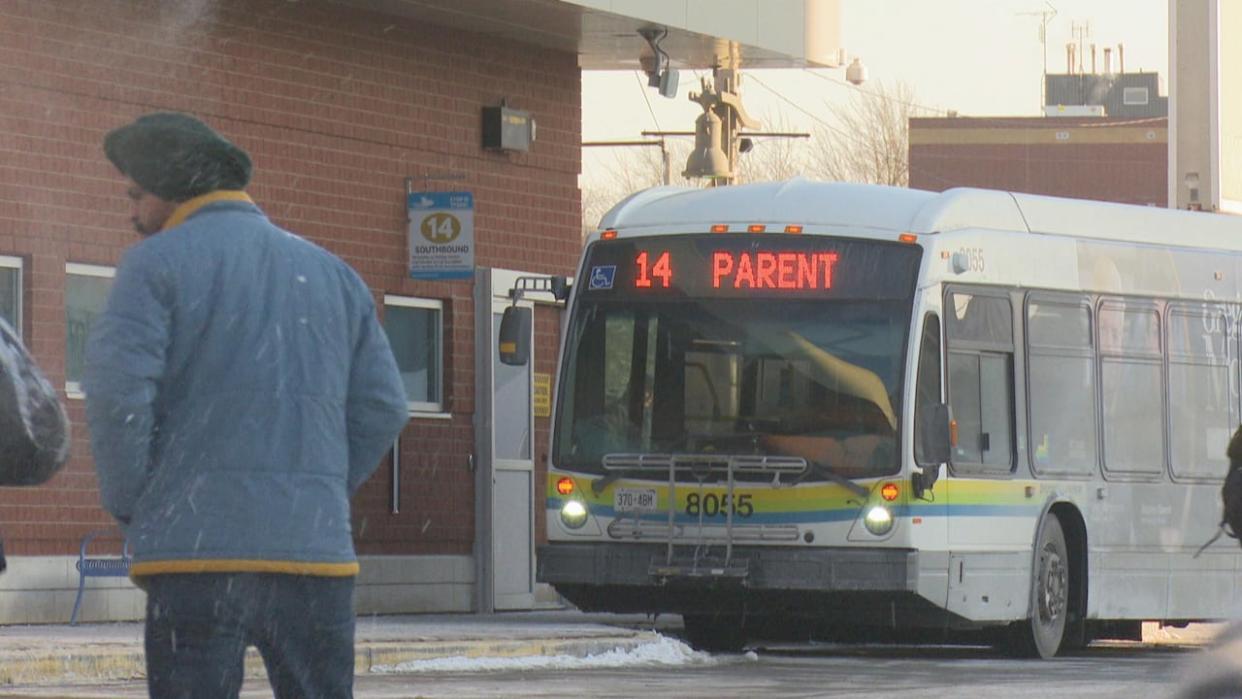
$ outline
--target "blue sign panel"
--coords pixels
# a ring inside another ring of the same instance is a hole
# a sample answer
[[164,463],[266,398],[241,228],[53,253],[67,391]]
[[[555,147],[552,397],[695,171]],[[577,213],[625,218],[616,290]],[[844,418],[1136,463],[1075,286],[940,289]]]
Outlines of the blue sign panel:
[[409,216],[408,240],[409,274],[411,278],[429,280],[464,279],[473,277],[474,266],[473,196],[471,192],[411,192],[408,197],[407,205]]

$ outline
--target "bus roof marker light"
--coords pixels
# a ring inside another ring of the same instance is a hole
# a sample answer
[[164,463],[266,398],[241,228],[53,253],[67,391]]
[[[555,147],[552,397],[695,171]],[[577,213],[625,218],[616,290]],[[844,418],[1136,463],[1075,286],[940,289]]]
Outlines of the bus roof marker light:
[[903,233],[898,236],[899,242],[910,244],[916,243],[918,239],[917,235],[909,233]]
[[727,233],[729,230],[729,226],[726,224],[713,224],[710,228],[710,233]]
[[611,240],[617,238],[617,233],[616,229],[605,229],[601,234],[601,239],[607,240]]
[[575,485],[572,479],[568,477],[562,477],[556,481],[556,489],[557,493],[563,496],[567,496],[573,493],[575,489]]
[[785,233],[792,234],[801,234],[803,231],[803,226],[799,225],[787,225],[784,230]]
[[766,226],[762,224],[752,224],[747,227],[747,231],[750,233],[762,233],[766,231]]

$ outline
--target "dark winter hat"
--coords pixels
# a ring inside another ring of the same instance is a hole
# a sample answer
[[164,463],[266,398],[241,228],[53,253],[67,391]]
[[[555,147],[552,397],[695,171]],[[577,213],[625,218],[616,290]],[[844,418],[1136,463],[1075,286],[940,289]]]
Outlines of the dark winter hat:
[[109,132],[104,139],[104,149],[107,156],[120,172],[131,178],[145,190],[167,201],[180,202],[220,189],[233,190],[243,189],[250,180],[252,165],[247,153],[227,140],[200,120],[183,113],[160,112],[141,116],[132,123]]

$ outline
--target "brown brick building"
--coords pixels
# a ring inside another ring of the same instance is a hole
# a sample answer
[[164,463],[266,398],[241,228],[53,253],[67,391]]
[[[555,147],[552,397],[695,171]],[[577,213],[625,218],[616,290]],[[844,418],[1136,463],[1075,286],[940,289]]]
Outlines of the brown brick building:
[[[533,584],[534,545],[542,534],[549,423],[545,410],[559,343],[559,309],[542,303],[536,312],[533,367],[516,369],[495,362],[493,332],[509,286],[520,275],[573,274],[580,249],[581,71],[585,68],[637,68],[648,45],[637,30],[654,26],[667,30],[669,52],[681,67],[710,68],[722,44],[746,61],[769,66],[805,65],[811,43],[789,49],[788,35],[804,36],[802,11],[764,9],[767,35],[755,33],[760,0],[731,28],[687,0],[647,7],[648,18],[617,14],[605,0],[393,0],[379,4],[357,0],[5,0],[0,3],[0,314],[14,322],[53,383],[62,387],[74,428],[71,463],[49,483],[32,489],[0,488],[0,534],[11,560],[0,579],[0,623],[65,621],[77,595],[76,557],[84,534],[113,524],[100,506],[79,384],[84,343],[125,248],[133,242],[123,181],[102,155],[104,133],[148,111],[177,110],[198,115],[249,152],[256,166],[249,193],[272,219],[346,259],[371,287],[406,381],[411,418],[398,446],[354,500],[354,537],[363,563],[358,592],[359,612],[452,611],[531,607],[542,590]],[[468,191],[472,196],[474,257],[464,279],[443,281],[411,278],[407,193]],[[141,618],[143,597],[125,578],[93,579],[81,613],[86,620]],[[538,126],[528,150],[483,147],[483,109],[503,105],[528,113]],[[720,27],[736,33],[733,43],[718,41]],[[836,29],[836,18],[824,16],[815,25]]]
[[[65,354],[79,351],[83,336],[73,328],[75,280],[106,273],[116,265],[125,247],[134,242],[120,178],[101,154],[104,132],[151,110],[181,110],[199,115],[250,152],[257,167],[249,192],[273,220],[339,254],[362,274],[386,313],[395,297],[435,301],[442,316],[443,389],[436,409],[414,413],[400,444],[399,508],[393,508],[392,464],[383,464],[353,503],[358,553],[389,556],[470,555],[474,539],[473,429],[474,313],[471,281],[414,281],[406,273],[405,177],[414,177],[413,187],[446,188],[417,179],[429,173],[475,194],[476,265],[549,273],[571,274],[579,249],[580,79],[575,55],[333,4],[276,0],[176,3],[86,0],[54,3],[14,0],[0,5],[0,251],[18,262],[22,333],[54,384],[70,385],[66,403],[75,425],[71,463],[46,487],[0,490],[0,533],[14,562],[2,582],[33,586],[73,577],[72,560],[84,531],[112,524],[99,505],[80,395],[73,391]],[[480,107],[502,101],[538,115],[538,145],[526,153],[496,153],[480,148]],[[555,360],[556,315],[539,314],[536,371],[550,373]],[[86,617],[119,615],[90,601],[126,606],[120,595],[88,595]],[[97,308],[103,297],[84,279],[82,311]],[[0,617],[21,621],[46,615],[20,613],[0,601]],[[536,451],[543,452],[547,425],[536,425]],[[62,595],[43,603],[67,611]]]
[[1167,204],[1167,118],[1058,117],[915,118],[910,120],[909,149],[909,187],[939,192],[954,187],[979,187],[1057,196],[1159,206]]

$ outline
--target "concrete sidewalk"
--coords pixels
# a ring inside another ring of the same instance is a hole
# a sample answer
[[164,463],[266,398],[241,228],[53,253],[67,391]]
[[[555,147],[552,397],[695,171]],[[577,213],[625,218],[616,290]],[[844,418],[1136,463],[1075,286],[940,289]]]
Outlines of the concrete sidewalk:
[[[659,642],[661,635],[677,635],[681,629],[680,616],[664,615],[655,620],[639,615],[585,614],[574,609],[490,614],[442,614],[359,617],[357,625],[355,668],[359,675],[410,661],[455,658],[513,658],[557,655],[580,657],[616,650],[631,650],[644,644]],[[99,624],[16,626],[0,627],[0,692],[12,685],[26,686],[80,684],[144,678],[143,628],[140,622]],[[1144,623],[1143,645],[1207,646],[1223,624],[1194,624],[1186,628],[1161,627]],[[246,659],[246,677],[265,678],[262,661],[252,648]]]
[[[368,673],[378,666],[392,666],[406,661],[462,657],[587,656],[614,650],[627,650],[660,640],[653,622],[641,616],[591,615],[571,610],[476,614],[381,616],[362,617],[358,619],[355,662],[358,675]],[[142,623],[121,623],[0,627],[0,687],[17,684],[24,685],[84,683],[145,677]],[[252,648],[245,661],[247,677],[265,677],[262,661]],[[662,628],[674,621],[660,618]]]

